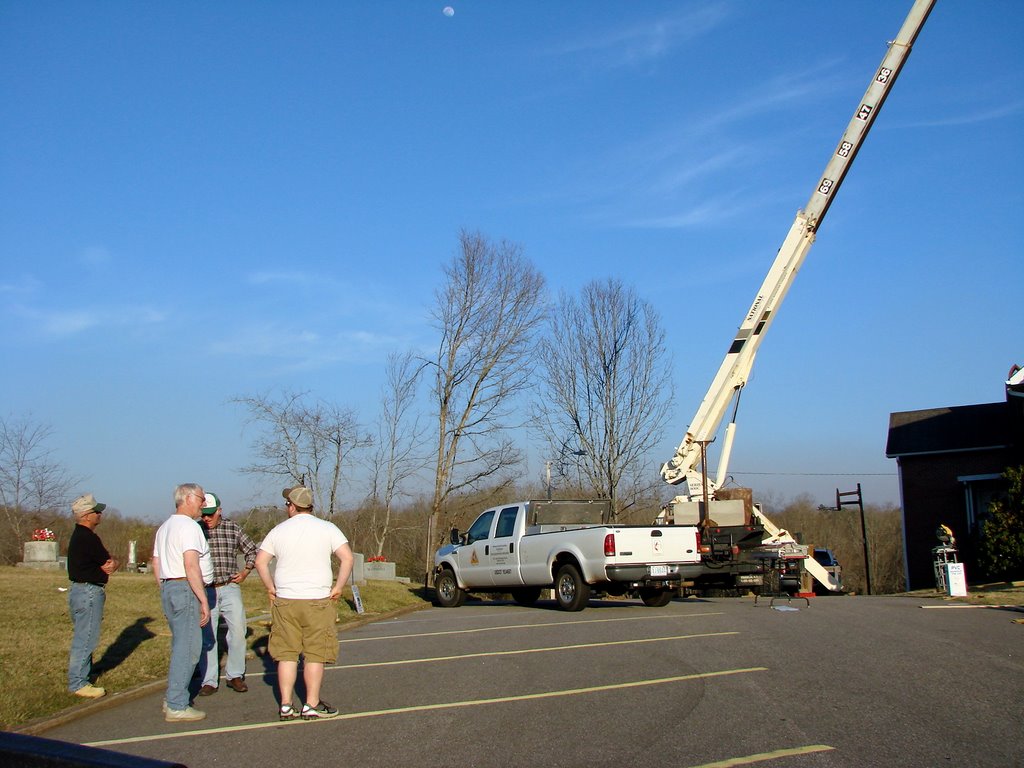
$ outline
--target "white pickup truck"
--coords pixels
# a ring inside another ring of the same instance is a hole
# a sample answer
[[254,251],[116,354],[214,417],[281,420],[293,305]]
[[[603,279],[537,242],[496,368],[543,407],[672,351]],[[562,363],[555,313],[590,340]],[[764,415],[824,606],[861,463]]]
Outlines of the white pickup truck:
[[435,600],[443,608],[463,605],[468,592],[510,593],[519,605],[534,605],[544,588],[553,588],[559,609],[576,612],[585,608],[593,590],[617,596],[636,595],[648,606],[659,607],[671,601],[688,580],[702,572],[698,529],[694,526],[666,525],[644,526],[620,525],[608,523],[610,506],[608,501],[542,500],[507,503],[485,510],[464,534],[453,528],[450,543],[436,552],[434,560]]

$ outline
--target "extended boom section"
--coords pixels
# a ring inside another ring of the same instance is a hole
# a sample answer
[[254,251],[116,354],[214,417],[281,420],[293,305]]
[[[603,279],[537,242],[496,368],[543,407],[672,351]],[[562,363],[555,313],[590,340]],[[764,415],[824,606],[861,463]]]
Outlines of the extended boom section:
[[[706,493],[713,498],[715,490],[725,481],[734,433],[738,398],[748,379],[759,346],[804,261],[827,211],[904,64],[917,37],[934,5],[935,0],[916,0],[896,39],[890,43],[886,54],[828,163],[809,201],[797,215],[765,279],[745,316],[729,349],[682,442],[671,459],[662,466],[661,473],[666,482],[676,485],[686,482],[687,490],[676,500],[697,499]],[[702,463],[702,445],[713,440],[731,403],[734,415],[727,427],[716,476],[705,485],[703,473],[696,468]]]

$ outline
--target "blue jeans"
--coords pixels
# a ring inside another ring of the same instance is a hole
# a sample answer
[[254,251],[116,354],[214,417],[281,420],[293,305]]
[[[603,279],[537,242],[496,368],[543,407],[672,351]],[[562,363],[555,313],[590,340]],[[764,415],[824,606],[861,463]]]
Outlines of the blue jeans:
[[187,580],[162,581],[161,590],[161,601],[172,635],[166,701],[168,709],[177,711],[184,709],[190,705],[189,687],[202,647],[202,635],[199,623],[200,604]]
[[68,666],[68,688],[72,693],[91,683],[89,677],[92,667],[92,655],[98,643],[105,600],[105,588],[94,584],[71,582],[68,598],[69,611],[74,627]]
[[227,626],[226,642],[227,646],[226,675],[228,679],[244,677],[245,669],[246,632],[247,628],[245,612],[239,584],[229,583],[218,587],[207,587],[207,595],[210,606],[210,622],[203,630],[203,648],[204,654],[198,665],[203,685],[218,686],[219,672],[218,625],[222,616]]

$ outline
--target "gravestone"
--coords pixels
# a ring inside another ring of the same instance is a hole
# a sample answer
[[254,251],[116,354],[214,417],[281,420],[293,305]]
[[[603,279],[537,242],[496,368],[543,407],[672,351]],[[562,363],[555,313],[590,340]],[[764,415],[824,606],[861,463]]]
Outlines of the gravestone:
[[365,562],[363,566],[363,572],[366,579],[385,580],[396,580],[395,562],[386,562],[376,561],[374,562]]
[[66,567],[66,559],[59,558],[59,545],[57,541],[29,541],[24,543],[23,560],[18,566],[40,569],[58,569]]

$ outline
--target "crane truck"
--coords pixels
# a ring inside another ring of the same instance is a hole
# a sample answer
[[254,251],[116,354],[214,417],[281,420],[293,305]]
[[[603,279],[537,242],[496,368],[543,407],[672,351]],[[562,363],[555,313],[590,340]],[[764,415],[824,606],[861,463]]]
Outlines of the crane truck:
[[[807,572],[828,589],[836,591],[841,587],[833,575],[807,554],[788,532],[776,526],[753,503],[748,489],[724,488],[735,434],[739,400],[751,371],[759,347],[805,259],[828,210],[902,68],[936,0],[916,0],[896,38],[891,43],[805,207],[799,210],[719,369],[673,457],[662,466],[661,475],[668,484],[683,486],[683,491],[664,507],[659,520],[668,524],[699,525],[706,570],[696,581],[736,586],[761,584],[765,557],[802,559]],[[731,406],[732,414],[725,431],[714,478],[709,478],[707,468],[707,445],[713,442]]]

